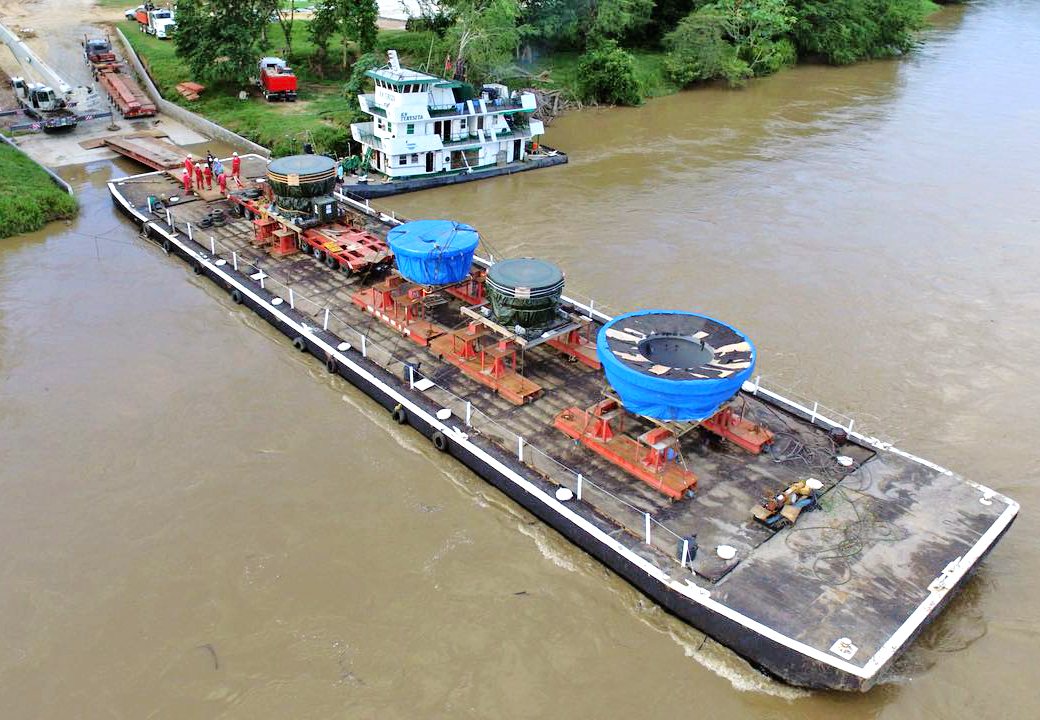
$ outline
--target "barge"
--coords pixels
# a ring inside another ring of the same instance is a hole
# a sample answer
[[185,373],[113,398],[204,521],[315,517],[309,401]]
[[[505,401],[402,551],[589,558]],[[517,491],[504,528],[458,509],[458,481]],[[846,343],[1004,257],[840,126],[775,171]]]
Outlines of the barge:
[[[479,239],[473,227],[403,222],[356,197],[323,194],[336,183],[320,160],[304,160],[287,175],[269,172],[266,159],[251,154],[242,160],[243,188],[215,201],[184,195],[169,173],[146,173],[108,183],[114,202],[153,242],[228,293],[228,303],[243,305],[384,408],[399,423],[415,430],[673,614],[783,682],[809,688],[863,691],[884,680],[886,670],[961,589],[1019,513],[1016,501],[822,414],[818,408],[771,391],[752,374],[756,357],[751,340],[724,323],[686,312],[644,311],[613,318],[563,293],[563,273],[544,261],[502,261],[472,253]],[[686,380],[703,390],[683,390]]]

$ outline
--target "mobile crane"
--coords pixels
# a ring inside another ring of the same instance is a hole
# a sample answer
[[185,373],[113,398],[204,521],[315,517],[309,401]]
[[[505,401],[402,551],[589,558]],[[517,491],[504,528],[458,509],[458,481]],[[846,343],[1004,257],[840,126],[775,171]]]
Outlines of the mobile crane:
[[36,122],[44,132],[68,132],[75,128],[81,118],[75,109],[85,107],[92,95],[94,89],[82,86],[74,88],[44,62],[12,31],[0,23],[0,41],[8,47],[23,70],[28,72],[45,82],[34,82],[19,76],[10,79],[18,102],[25,114]]

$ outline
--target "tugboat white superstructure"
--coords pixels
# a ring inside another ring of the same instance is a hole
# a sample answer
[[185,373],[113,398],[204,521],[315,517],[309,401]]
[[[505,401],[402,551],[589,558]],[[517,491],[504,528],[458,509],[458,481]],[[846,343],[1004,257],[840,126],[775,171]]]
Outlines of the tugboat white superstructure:
[[[544,133],[544,123],[534,117],[538,101],[533,93],[512,91],[502,84],[485,84],[477,93],[469,84],[400,66],[396,51],[390,50],[388,65],[366,73],[374,82],[374,92],[358,96],[360,109],[372,117],[372,121],[351,124],[352,137],[363,147],[358,170],[362,181],[348,190],[370,197],[392,193],[383,191],[366,192],[367,188],[382,184],[397,192],[460,181],[451,176],[469,176],[466,180],[566,161],[560,153],[537,153],[537,138]],[[534,162],[547,158],[560,158],[553,162]]]

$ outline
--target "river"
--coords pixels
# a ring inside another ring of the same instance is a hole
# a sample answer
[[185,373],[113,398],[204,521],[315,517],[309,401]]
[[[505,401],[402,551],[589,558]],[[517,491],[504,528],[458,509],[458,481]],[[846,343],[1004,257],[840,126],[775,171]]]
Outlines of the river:
[[103,181],[136,170],[121,161],[63,168],[85,206],[78,220],[0,243],[0,715],[6,718],[462,718],[583,717],[610,718],[1032,718],[1037,712],[1034,652],[1040,633],[1040,551],[1035,540],[1040,467],[1032,436],[1038,434],[1040,255],[1040,3],[990,0],[944,10],[911,57],[844,68],[802,66],[738,91],[706,89],[656,100],[640,108],[585,111],[560,118],[545,140],[572,155],[568,166],[391,199],[390,206],[407,217],[442,216],[475,223],[498,253],[546,256],[567,268],[569,288],[617,309],[670,306],[707,312],[745,330],[759,344],[761,371],[776,384],[841,409],[903,447],[1007,493],[1023,504],[1023,515],[963,592],[875,690],[855,696],[797,691],[764,678],[728,652],[672,618],[381,411],[177,262],[170,261],[112,209]]

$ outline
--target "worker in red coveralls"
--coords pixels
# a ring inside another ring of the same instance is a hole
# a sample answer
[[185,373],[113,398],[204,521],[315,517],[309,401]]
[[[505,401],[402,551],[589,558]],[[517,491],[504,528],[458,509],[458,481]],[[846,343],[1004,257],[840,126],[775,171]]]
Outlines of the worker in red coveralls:
[[184,167],[189,176],[193,173],[194,169],[194,164],[192,156],[189,153],[184,160]]
[[206,184],[206,189],[211,190],[212,186],[213,173],[211,168],[209,164],[203,165],[203,173]]
[[203,186],[203,174],[202,163],[194,164],[195,184],[197,190],[201,190]]
[[186,169],[182,172],[182,181],[184,189],[184,192],[186,195],[191,193],[192,185],[191,173]]
[[222,172],[217,176],[218,187],[221,195],[227,195],[227,177],[226,173]]
[[231,175],[236,178],[240,178],[241,164],[241,158],[239,157],[237,152],[233,152],[232,162]]

